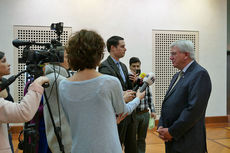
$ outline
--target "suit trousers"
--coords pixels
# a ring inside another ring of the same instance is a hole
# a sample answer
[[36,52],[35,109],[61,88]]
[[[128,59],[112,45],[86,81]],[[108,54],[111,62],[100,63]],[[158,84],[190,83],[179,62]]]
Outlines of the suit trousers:
[[122,149],[124,146],[124,149],[125,153],[137,153],[137,149],[136,136],[136,126],[135,121],[132,117],[132,115],[127,116],[119,125],[118,123],[118,130],[119,134],[120,142],[122,146]]
[[183,152],[176,151],[174,147],[173,149],[173,142],[166,142],[165,145],[165,153],[181,153]]

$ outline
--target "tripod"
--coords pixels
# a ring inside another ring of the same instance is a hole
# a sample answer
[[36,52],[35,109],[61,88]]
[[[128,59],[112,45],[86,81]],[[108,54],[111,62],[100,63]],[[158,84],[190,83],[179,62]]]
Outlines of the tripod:
[[[25,123],[23,132],[24,136],[24,141],[19,142],[19,149],[23,149],[23,153],[35,153],[37,148],[36,148],[38,143],[39,137],[38,124],[39,126],[39,113],[37,112],[34,118],[33,117],[34,123],[28,122]],[[47,92],[44,92],[44,96],[46,100],[46,103],[51,120],[54,130],[54,132],[57,138],[59,146],[61,152],[64,153],[64,146],[62,143],[60,133],[61,133],[61,129],[58,127],[56,127],[52,113],[50,107],[46,93]],[[34,67],[33,65],[29,66],[28,66],[26,71],[30,73],[28,74],[32,74],[33,78],[37,78],[43,74],[42,67],[38,66]],[[49,86],[46,84],[42,86],[45,88]],[[31,82],[32,84],[32,81],[30,81],[30,82],[27,87],[28,87]]]

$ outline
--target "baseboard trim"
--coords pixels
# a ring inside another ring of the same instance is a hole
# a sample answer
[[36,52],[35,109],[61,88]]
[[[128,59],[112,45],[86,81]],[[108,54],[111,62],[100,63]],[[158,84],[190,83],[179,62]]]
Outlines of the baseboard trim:
[[226,115],[228,116],[215,116],[207,117],[205,118],[205,122],[206,124],[213,123],[226,123],[230,122],[230,115]]

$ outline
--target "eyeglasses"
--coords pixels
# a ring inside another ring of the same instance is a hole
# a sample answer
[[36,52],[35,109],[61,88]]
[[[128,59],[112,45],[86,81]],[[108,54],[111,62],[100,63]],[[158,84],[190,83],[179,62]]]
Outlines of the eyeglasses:
[[170,56],[175,56],[177,53],[178,52],[170,52]]

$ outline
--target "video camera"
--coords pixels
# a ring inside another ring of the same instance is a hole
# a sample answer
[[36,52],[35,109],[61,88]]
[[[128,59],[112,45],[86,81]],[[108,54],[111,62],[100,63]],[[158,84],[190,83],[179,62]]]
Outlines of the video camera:
[[[44,63],[60,63],[64,61],[64,48],[61,43],[60,40],[60,36],[63,32],[63,22],[58,22],[60,23],[52,23],[51,26],[51,30],[55,30],[55,32],[57,35],[57,39],[52,39],[50,43],[38,43],[34,41],[25,41],[16,39],[12,42],[15,47],[18,48],[20,47],[18,46],[25,46],[24,50],[23,48],[22,58],[19,58],[19,63],[25,63],[27,72],[31,75],[34,75],[35,77],[36,78],[42,75],[43,75],[42,67],[44,66]],[[38,50],[32,50],[29,48],[33,45],[38,46],[42,46],[45,48]]]

